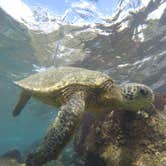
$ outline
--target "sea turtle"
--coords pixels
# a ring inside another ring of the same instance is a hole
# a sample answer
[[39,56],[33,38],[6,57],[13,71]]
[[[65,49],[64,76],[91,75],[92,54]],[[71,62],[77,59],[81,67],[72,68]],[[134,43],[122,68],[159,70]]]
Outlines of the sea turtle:
[[72,67],[60,67],[58,68],[51,68],[43,72],[37,73],[15,83],[23,89],[19,101],[16,105],[13,111],[13,115],[16,116],[21,112],[21,110],[30,98],[31,96],[38,99],[47,104],[52,105],[56,107],[60,110],[58,114],[53,123],[49,129],[40,148],[35,152],[29,154],[27,158],[26,162],[28,166],[39,166],[51,160],[55,160],[65,146],[71,139],[76,130],[79,126],[83,116],[84,112],[90,112],[102,114],[102,111],[112,108],[122,108],[127,110],[136,111],[144,107],[148,106],[152,103],[154,98],[153,91],[148,87],[142,84],[132,83],[121,85],[116,85],[112,79],[108,75],[98,71],[95,71],[82,68]]

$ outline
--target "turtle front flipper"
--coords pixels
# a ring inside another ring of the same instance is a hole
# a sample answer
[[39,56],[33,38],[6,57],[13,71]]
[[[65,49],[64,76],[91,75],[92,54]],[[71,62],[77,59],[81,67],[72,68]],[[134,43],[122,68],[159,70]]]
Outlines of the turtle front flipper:
[[12,112],[12,114],[14,117],[19,115],[24,107],[31,97],[26,91],[22,91],[20,95],[19,101],[18,102],[14,108]]
[[58,157],[60,153],[66,145],[71,139],[75,132],[75,131],[79,126],[82,119],[85,107],[85,103],[84,92],[76,92],[72,97],[67,103],[66,105],[62,106],[58,114],[53,123],[50,127],[47,134],[44,139],[43,143],[36,152],[32,153],[29,154],[26,161],[27,166],[40,166],[49,161],[54,160]]

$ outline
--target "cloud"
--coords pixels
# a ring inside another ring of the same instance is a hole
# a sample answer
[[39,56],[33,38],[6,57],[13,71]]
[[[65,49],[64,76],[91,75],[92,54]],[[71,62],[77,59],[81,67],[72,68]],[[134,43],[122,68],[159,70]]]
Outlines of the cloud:
[[141,1],[145,7],[146,6],[147,6],[150,1],[151,0],[141,0]]
[[20,0],[0,0],[0,7],[4,10],[15,19],[19,21],[19,22],[23,22],[23,20],[31,20],[32,23],[33,18],[33,14],[31,10],[25,3]]
[[72,8],[77,8],[84,9],[88,9],[95,12],[96,11],[96,7],[91,3],[89,3],[85,1],[81,0],[80,2],[76,2],[71,4]]

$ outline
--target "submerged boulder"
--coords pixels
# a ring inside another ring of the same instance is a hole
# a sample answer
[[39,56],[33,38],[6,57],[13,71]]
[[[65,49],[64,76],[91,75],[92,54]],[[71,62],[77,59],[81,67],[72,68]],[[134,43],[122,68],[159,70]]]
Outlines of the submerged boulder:
[[157,93],[155,103],[156,107],[161,109],[150,108],[147,110],[142,110],[141,112],[133,113],[134,112],[118,111],[118,110],[105,113],[105,116],[97,120],[89,114],[85,114],[84,121],[80,129],[75,138],[75,149],[83,161],[84,165],[93,165],[100,162],[100,165],[111,166],[150,166],[154,165],[158,166],[162,166],[166,165],[166,110],[164,110],[164,106],[166,103],[165,97],[158,94]]
[[22,162],[21,164],[22,158],[21,153],[16,149],[12,149],[8,151],[0,156],[0,166],[25,166]]

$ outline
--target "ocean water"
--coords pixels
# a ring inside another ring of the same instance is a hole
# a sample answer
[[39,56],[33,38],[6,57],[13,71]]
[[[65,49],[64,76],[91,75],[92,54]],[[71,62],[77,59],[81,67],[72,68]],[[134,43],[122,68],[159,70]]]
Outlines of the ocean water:
[[[31,24],[21,23],[10,16],[4,9],[0,8],[0,97],[0,155],[1,155],[12,149],[17,149],[23,153],[36,146],[44,136],[49,125],[57,115],[57,109],[46,105],[38,101],[31,99],[18,117],[12,117],[12,110],[18,99],[21,91],[14,83],[14,81],[21,79],[31,74],[46,70],[50,67],[65,66],[77,66],[95,70],[100,70],[110,75],[117,83],[132,82],[144,83],[150,86],[153,90],[162,94],[166,94],[166,17],[166,6],[163,0],[163,4],[159,5],[160,15],[154,19],[151,19],[155,14],[149,11],[148,17],[144,20],[149,21],[145,24],[141,22],[139,17],[136,19],[140,25],[137,27],[136,23],[124,21],[118,30],[119,35],[115,35],[112,26],[127,17],[127,15],[134,16],[127,11],[137,12],[142,5],[135,1],[135,6],[124,1],[120,6],[123,10],[118,19],[114,21],[108,15],[104,17],[104,13],[100,12],[95,8],[95,4],[88,1],[86,1],[87,6],[83,8],[77,5],[70,9],[63,19],[58,16],[47,21],[49,27],[45,26],[43,20],[38,20],[38,24],[31,26]],[[138,32],[138,37],[136,34],[129,42],[130,31],[122,31],[128,26],[132,25],[136,27],[132,33],[135,34]],[[42,9],[41,13],[37,13],[40,17],[44,17]],[[114,17],[118,10],[118,8],[112,14]],[[159,11],[152,9],[157,13],[159,14]],[[102,3],[100,0],[96,3]],[[70,145],[68,148],[70,153]],[[65,154],[69,154],[67,150]],[[162,8],[163,13],[160,12]],[[82,0],[80,4],[84,2]]]
[[[1,132],[1,139],[0,137],[1,146],[0,153],[3,153],[9,149],[16,148],[20,147],[18,148],[21,150],[25,149],[28,145],[32,144],[36,139],[41,139],[39,138],[43,137],[44,132],[48,125],[50,120],[55,116],[55,112],[54,109],[48,107],[40,102],[30,101],[22,113],[19,118],[13,118],[12,115],[12,110],[17,101],[19,97],[20,89],[14,85],[14,82],[16,75],[20,75],[22,77],[31,73],[32,67],[32,65],[23,63],[22,64],[17,61],[14,62],[14,59],[13,59],[3,55],[5,54],[2,51],[1,62],[1,67],[2,67],[0,79],[1,79],[0,87],[2,96],[1,97],[1,103],[0,101],[1,109],[0,116],[2,117],[1,122],[0,128]],[[40,115],[40,111],[43,115],[38,117],[38,112]],[[14,71],[15,73],[12,72]]]

